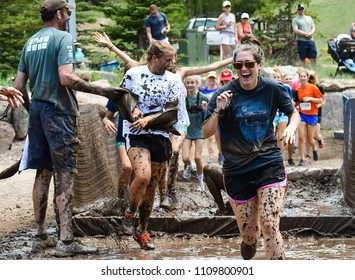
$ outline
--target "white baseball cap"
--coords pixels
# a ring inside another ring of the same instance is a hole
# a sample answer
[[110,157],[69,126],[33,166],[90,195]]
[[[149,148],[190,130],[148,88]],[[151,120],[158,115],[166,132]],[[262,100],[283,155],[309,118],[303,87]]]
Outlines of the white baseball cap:
[[231,8],[231,2],[229,1],[224,1],[223,3],[223,7],[230,6]]
[[247,13],[242,13],[241,18],[243,19],[244,18],[248,18],[249,20],[249,14]]

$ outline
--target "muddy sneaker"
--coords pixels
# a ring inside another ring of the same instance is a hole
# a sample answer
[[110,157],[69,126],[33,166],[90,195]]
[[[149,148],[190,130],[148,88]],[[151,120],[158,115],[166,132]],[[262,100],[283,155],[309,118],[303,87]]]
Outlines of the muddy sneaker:
[[74,240],[70,243],[69,244],[65,244],[63,240],[60,240],[57,244],[56,248],[55,249],[58,257],[59,256],[74,256],[82,254],[98,254],[99,252],[98,248],[85,245],[78,240]]
[[141,249],[148,250],[154,250],[155,248],[155,247],[150,237],[148,232],[145,232],[141,234],[137,234],[133,235],[134,240],[140,245]]
[[205,191],[205,183],[203,181],[199,181],[198,184],[197,191],[201,192]]
[[32,247],[31,252],[34,253],[38,253],[48,248],[52,248],[56,247],[57,243],[56,240],[50,237],[46,234],[42,234],[44,235],[36,235],[32,243]]
[[324,146],[324,141],[322,137],[321,136],[318,140],[317,139],[318,143],[319,148],[323,148]]
[[137,215],[137,213],[133,213],[129,211],[125,211],[125,216],[122,222],[121,227],[122,233],[129,236],[133,235],[135,227]]
[[169,195],[165,195],[163,200],[161,204],[160,203],[160,207],[170,211],[171,209],[172,211],[173,206],[173,202],[171,197]]
[[318,161],[319,157],[319,156],[317,151],[313,151],[313,157],[314,161]]
[[243,240],[241,243],[241,254],[244,260],[249,260],[253,258],[256,252],[257,248],[256,243],[252,245],[248,245]]
[[191,177],[192,168],[191,165],[187,165],[183,173],[183,178],[188,179],[192,178]]
[[295,163],[291,157],[289,160],[288,158],[288,164],[291,166],[295,166]]

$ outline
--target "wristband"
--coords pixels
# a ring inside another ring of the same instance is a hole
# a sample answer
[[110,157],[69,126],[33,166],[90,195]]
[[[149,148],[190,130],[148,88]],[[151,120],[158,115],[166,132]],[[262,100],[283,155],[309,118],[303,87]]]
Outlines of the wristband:
[[113,44],[109,49],[110,52],[114,46]]

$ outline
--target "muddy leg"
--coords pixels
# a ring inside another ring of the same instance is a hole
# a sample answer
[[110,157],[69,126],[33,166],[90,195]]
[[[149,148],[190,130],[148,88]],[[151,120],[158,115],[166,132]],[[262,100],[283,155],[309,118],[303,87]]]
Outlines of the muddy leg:
[[221,189],[218,187],[216,185],[211,179],[211,178],[206,176],[206,173],[204,179],[210,192],[214,199],[219,209],[219,214],[221,215],[226,212],[225,204],[224,203],[221,193]]
[[141,230],[141,232],[145,232],[147,229],[150,216],[152,211],[154,200],[156,186],[159,184],[159,181],[164,173],[164,168],[166,171],[166,162],[162,163],[158,163],[152,162],[152,176],[150,181],[146,189],[144,197],[141,204],[139,208],[139,226]]
[[167,175],[168,169],[167,171],[168,166],[166,162],[165,164],[166,165],[162,168],[160,176],[158,179],[158,182],[160,203],[162,202],[167,191],[166,189],[167,183]]
[[131,161],[133,167],[134,177],[130,185],[129,194],[130,192],[130,198],[129,207],[131,212],[134,213],[138,211],[139,206],[145,195],[147,185],[149,184],[151,176],[151,171],[150,154],[148,150],[141,148],[130,148],[128,154]]
[[179,156],[179,152],[175,152],[174,151],[173,156],[169,163],[169,169],[167,185],[167,191],[168,193],[176,198],[176,183],[178,171],[178,164]]
[[258,191],[259,210],[261,230],[265,241],[265,249],[266,259],[285,259],[283,240],[279,228],[281,211],[285,192],[285,188],[283,187],[281,188],[268,188]]
[[[260,236],[260,230],[258,212],[258,203],[256,199],[241,204],[230,203],[234,212],[239,230],[244,244],[251,246],[255,246]],[[254,256],[255,252],[251,255]],[[242,255],[244,259],[244,257],[242,251]]]
[[42,170],[37,170],[36,175],[35,181],[32,194],[34,210],[34,214],[35,220],[36,225],[37,235],[41,235],[46,234],[47,229],[45,224],[46,218],[46,213],[48,202],[48,195],[49,187],[52,175],[52,171],[44,169]]
[[209,165],[208,165],[204,167],[203,171],[205,179],[207,186],[215,201],[218,206],[219,210],[219,214],[222,214],[226,212],[226,208],[222,197],[221,191],[224,190],[223,175],[221,171],[221,168]]
[[59,223],[58,227],[59,231],[59,236],[61,240],[65,240],[69,241],[74,239],[72,227],[72,219],[73,205],[74,201],[73,192],[74,174],[72,173],[57,172],[55,175],[55,204],[57,208],[57,212],[58,214],[57,219],[59,219]]

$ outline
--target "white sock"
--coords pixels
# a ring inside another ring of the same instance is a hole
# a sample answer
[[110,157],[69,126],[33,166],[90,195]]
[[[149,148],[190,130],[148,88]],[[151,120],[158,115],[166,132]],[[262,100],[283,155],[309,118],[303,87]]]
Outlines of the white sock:
[[203,174],[199,175],[197,173],[197,178],[199,182],[203,182]]

